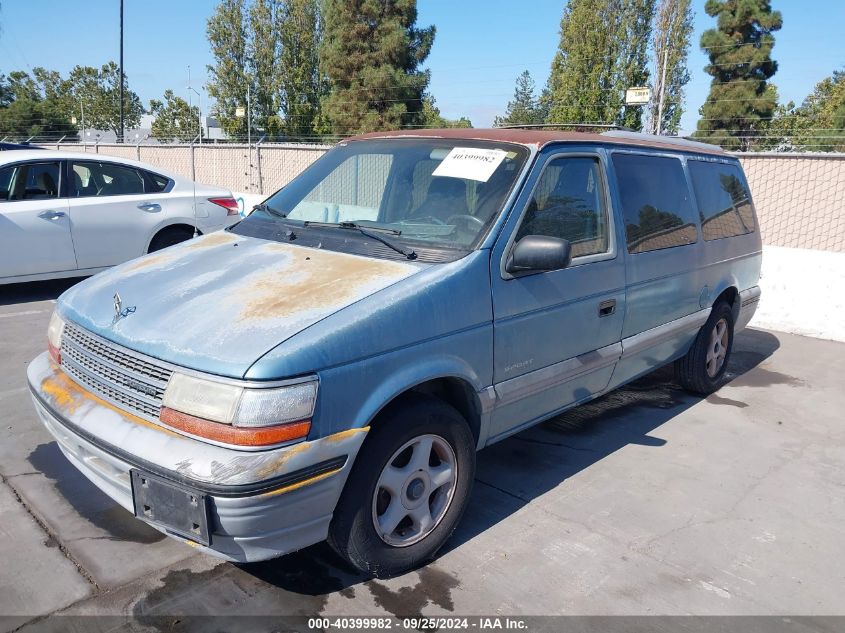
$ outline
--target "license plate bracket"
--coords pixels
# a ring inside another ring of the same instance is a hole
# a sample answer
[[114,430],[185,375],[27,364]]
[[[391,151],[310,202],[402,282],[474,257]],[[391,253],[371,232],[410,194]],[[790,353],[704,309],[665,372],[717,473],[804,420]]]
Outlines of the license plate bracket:
[[210,545],[207,495],[181,487],[155,475],[136,469],[131,469],[130,473],[135,516],[145,521],[161,527],[178,535],[206,546]]

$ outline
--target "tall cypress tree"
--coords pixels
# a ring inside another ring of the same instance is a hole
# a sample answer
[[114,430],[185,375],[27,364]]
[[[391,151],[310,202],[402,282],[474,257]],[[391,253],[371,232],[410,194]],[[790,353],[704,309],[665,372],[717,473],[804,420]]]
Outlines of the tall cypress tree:
[[549,109],[549,122],[622,124],[637,129],[641,127],[642,107],[626,108],[624,104],[625,88],[646,85],[649,77],[647,53],[655,0],[569,0],[561,20],[559,49],[553,61],[548,85],[542,101]]
[[[680,126],[680,120],[683,113],[684,89],[690,78],[687,62],[693,27],[693,15],[690,0],[660,0],[656,11],[652,44],[654,55],[655,70],[653,80],[653,96],[649,106],[649,132],[653,133],[676,134]],[[661,87],[663,87],[664,103],[661,117],[659,102]],[[665,75],[665,86],[661,85]]]
[[[615,4],[619,17],[616,40],[618,48],[615,76],[616,93],[622,98],[626,89],[632,87],[647,86],[649,82],[649,62],[648,51],[656,0],[623,0]],[[644,106],[624,106],[616,122],[630,129],[642,130]]]
[[226,133],[232,135],[246,132],[245,119],[237,118],[235,114],[237,107],[246,105],[247,88],[245,71],[248,63],[248,32],[246,22],[246,13],[245,0],[221,0],[207,24],[207,34],[215,64],[207,67],[209,74],[207,90],[216,103],[214,112]]
[[416,0],[325,0],[323,38],[320,50],[320,68],[329,81],[330,92],[322,101],[322,113],[329,122],[334,133],[339,135],[422,125],[423,97],[429,81],[429,73],[419,68],[429,54],[435,35],[435,27],[417,28]]
[[718,19],[717,28],[706,31],[701,37],[701,48],[708,53],[710,62],[704,70],[713,77],[709,94],[701,110],[702,117],[699,121],[696,137],[733,150],[747,150],[754,146],[754,137],[764,130],[777,105],[774,92],[767,90],[767,81],[777,72],[777,63],[770,57],[775,41],[773,33],[782,27],[782,18],[780,12],[772,10],[769,0],[708,0],[705,6],[707,14]]
[[[549,122],[559,123],[580,122],[610,122],[615,120],[618,112],[618,98],[613,98],[611,43],[612,34],[607,23],[607,0],[570,0],[564,10],[560,27],[560,42],[558,50],[553,60],[545,97],[549,113]],[[609,100],[615,101],[608,107],[604,104]]]
[[321,31],[319,0],[287,0],[278,13],[277,22],[280,33],[281,56],[279,72],[285,117],[284,128],[286,135],[294,137],[306,137],[313,134],[315,122],[319,112],[320,100],[324,92],[324,82],[319,69],[319,50]]

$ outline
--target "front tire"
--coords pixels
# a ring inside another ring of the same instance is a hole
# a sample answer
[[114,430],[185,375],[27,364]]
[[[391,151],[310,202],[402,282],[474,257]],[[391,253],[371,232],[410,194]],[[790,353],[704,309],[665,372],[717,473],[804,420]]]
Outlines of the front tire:
[[413,393],[387,409],[360,450],[329,528],[329,543],[335,551],[362,572],[381,578],[395,576],[431,560],[453,532],[466,507],[475,472],[475,442],[467,422],[454,408],[434,398]]
[[675,379],[687,390],[700,395],[708,395],[714,393],[722,384],[732,350],[734,334],[734,326],[733,311],[728,303],[721,301],[714,306],[706,323],[701,329],[687,354],[675,362]]

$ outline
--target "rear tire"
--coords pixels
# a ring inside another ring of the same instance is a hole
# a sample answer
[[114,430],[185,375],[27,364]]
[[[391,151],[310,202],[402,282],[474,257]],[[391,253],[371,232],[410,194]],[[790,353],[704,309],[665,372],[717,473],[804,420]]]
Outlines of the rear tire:
[[434,398],[413,393],[388,408],[361,448],[334,514],[329,530],[328,542],[335,551],[360,571],[381,578],[390,577],[415,568],[431,560],[453,532],[466,507],[475,472],[475,442],[467,422],[454,408]]
[[734,333],[733,311],[728,303],[721,301],[714,306],[708,319],[697,335],[687,354],[675,362],[675,377],[682,387],[691,392],[702,395],[712,394],[722,385],[732,350]]
[[194,231],[186,227],[170,227],[164,229],[154,236],[149,247],[148,254],[174,245],[190,239],[194,236]]

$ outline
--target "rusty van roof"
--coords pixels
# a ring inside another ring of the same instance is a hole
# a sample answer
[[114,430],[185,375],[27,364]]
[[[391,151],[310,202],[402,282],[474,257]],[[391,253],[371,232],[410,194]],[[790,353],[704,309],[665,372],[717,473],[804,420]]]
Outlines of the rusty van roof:
[[594,143],[632,147],[641,147],[674,151],[682,151],[723,156],[728,156],[727,152],[716,146],[674,137],[659,136],[620,131],[600,133],[589,133],[533,129],[495,128],[447,128],[438,129],[400,130],[368,133],[349,138],[350,141],[393,138],[431,138],[496,141],[520,144],[540,148],[551,143]]

